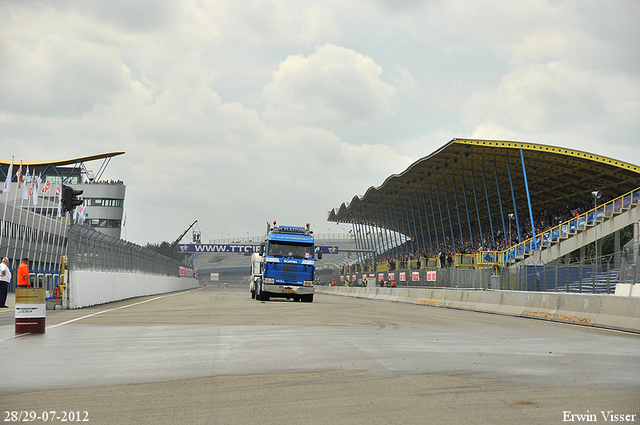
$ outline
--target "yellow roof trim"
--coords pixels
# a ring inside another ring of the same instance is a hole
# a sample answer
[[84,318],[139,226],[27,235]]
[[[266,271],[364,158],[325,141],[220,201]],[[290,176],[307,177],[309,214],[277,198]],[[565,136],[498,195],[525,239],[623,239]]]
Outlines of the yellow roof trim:
[[[120,155],[125,154],[125,152],[112,152],[110,153],[106,153],[82,157],[63,160],[47,161],[32,161],[30,162],[22,161],[22,165],[27,166],[38,166],[45,165],[62,166],[75,164],[79,162],[86,162],[95,160],[104,159]],[[0,164],[4,164],[7,165],[11,164],[11,160],[0,160]],[[20,161],[15,161],[14,159],[14,164],[20,164]]]
[[528,142],[508,141],[487,140],[479,139],[454,139],[455,143],[488,147],[493,147],[517,149],[552,153],[565,155],[597,162],[629,170],[640,173],[640,167],[635,165],[603,156],[577,150]]

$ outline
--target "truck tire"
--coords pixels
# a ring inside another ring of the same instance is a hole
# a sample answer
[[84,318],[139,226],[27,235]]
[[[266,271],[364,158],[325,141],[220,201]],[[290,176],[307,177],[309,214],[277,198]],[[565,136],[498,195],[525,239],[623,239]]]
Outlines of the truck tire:
[[304,302],[313,302],[313,294],[309,294],[311,295],[305,295],[301,296],[301,301]]
[[256,298],[260,300],[258,301],[269,301],[269,295],[263,292],[264,291],[259,291],[259,292]]

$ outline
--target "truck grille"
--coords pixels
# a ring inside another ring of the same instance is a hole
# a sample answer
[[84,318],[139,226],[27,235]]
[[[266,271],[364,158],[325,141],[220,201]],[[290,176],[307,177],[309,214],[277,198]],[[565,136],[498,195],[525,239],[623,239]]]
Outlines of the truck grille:
[[284,281],[291,282],[297,282],[298,280],[298,265],[296,264],[283,264],[282,273],[282,278]]

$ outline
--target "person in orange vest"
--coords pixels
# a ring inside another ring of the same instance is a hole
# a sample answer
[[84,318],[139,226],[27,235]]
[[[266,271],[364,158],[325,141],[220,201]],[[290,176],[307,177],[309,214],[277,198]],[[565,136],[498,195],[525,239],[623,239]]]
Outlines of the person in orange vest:
[[29,260],[27,257],[23,258],[21,263],[18,267],[17,274],[17,287],[24,288],[30,288],[30,279],[28,266]]
[[396,287],[396,283],[394,279],[393,281],[392,281],[390,286],[392,287]]

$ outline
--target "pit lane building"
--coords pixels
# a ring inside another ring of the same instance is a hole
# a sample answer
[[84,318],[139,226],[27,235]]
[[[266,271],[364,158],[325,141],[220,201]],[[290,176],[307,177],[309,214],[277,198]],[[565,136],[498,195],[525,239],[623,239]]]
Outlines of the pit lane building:
[[[67,254],[69,218],[58,219],[58,199],[56,193],[56,186],[68,185],[83,192],[82,196],[86,210],[84,225],[119,240],[121,235],[126,187],[121,181],[101,181],[102,176],[111,159],[125,152],[108,153],[56,161],[13,161],[13,166],[10,174],[11,160],[0,160],[0,175],[4,182],[9,180],[8,191],[0,194],[0,257],[8,256],[15,282],[15,272],[21,258],[27,257],[31,260],[30,269],[33,279],[50,291],[60,279],[62,257]],[[25,189],[29,184],[25,178],[28,166],[30,176],[36,175],[42,177],[36,206],[31,196],[25,200],[23,196]],[[23,181],[18,183],[17,173],[21,166]],[[87,163],[98,163],[98,168],[88,168]],[[51,184],[47,191],[43,193],[47,181]]]

